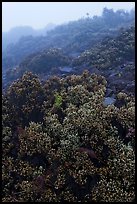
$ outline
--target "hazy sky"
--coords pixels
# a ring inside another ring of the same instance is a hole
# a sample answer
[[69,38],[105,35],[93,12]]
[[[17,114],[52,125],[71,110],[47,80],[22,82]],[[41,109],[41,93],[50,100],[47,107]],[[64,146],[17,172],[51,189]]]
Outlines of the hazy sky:
[[104,7],[111,8],[115,10],[122,9],[129,10],[135,7],[135,2],[2,2],[2,31],[7,31],[11,29],[12,27],[21,26],[27,25],[37,29],[42,28],[44,28],[48,23],[61,24],[72,20],[76,20],[82,17],[86,16],[87,11],[89,13],[91,17],[95,15],[101,15]]

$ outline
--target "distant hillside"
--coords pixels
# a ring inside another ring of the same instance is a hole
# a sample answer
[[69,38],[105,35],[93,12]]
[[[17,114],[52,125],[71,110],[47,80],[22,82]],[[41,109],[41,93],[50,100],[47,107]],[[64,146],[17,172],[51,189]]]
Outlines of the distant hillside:
[[9,32],[3,32],[2,35],[2,47],[3,51],[6,49],[9,44],[14,44],[18,42],[21,37],[26,36],[31,36],[46,35],[47,31],[49,31],[51,29],[55,28],[55,25],[50,23],[51,24],[48,24],[45,28],[36,30],[29,26],[20,26],[12,28]]
[[38,37],[27,36],[20,39],[15,45],[11,45],[3,52],[2,61],[2,65],[3,69],[5,69],[16,66],[30,54],[40,51],[47,48],[62,48],[66,54],[73,56],[77,55],[85,50],[89,49],[94,46],[100,41],[107,36],[111,36],[112,37],[117,35],[117,32],[120,27],[128,27],[134,24],[135,19],[133,13],[135,12],[127,12],[120,10],[115,12],[111,9],[104,8],[102,16],[95,16],[92,18],[84,18],[77,21],[74,21],[64,25],[58,26],[53,30],[49,31],[46,36]]

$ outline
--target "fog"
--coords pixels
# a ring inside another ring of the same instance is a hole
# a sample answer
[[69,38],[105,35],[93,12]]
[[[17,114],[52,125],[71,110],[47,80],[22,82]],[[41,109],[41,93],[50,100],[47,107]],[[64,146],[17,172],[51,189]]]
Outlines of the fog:
[[39,29],[44,28],[47,24],[52,23],[56,24],[57,25],[68,22],[69,21],[76,20],[86,16],[88,12],[90,17],[91,17],[95,15],[101,15],[104,7],[111,8],[115,11],[119,9],[123,9],[128,11],[135,7],[135,2],[2,2],[2,31],[5,32],[9,31],[12,28],[18,26],[30,26],[34,28],[35,29]]

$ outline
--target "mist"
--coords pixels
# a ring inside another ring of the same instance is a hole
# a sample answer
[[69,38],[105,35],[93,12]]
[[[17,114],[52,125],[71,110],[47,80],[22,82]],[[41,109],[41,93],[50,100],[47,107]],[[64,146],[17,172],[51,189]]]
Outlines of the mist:
[[89,14],[89,17],[93,17],[95,15],[101,15],[104,7],[111,9],[111,8],[115,11],[119,9],[123,9],[127,11],[131,11],[130,10],[135,8],[135,2],[2,2],[2,32],[7,32],[14,27],[21,26],[30,26],[35,29],[41,29],[45,27],[50,23],[52,23],[58,25],[69,22],[70,21],[77,20],[81,18],[85,18],[87,13]]

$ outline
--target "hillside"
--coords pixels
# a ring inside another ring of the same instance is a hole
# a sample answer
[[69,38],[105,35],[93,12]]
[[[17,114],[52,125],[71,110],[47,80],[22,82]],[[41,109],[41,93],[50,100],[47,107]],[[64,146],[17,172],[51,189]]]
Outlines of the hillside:
[[115,68],[117,66],[121,64],[125,63],[125,61],[134,61],[135,59],[135,27],[131,27],[128,29],[120,29],[119,34],[118,36],[114,38],[110,37],[107,37],[100,43],[93,48],[84,52],[74,60],[73,65],[74,66],[79,66],[84,65],[94,67],[101,69]]
[[[123,92],[134,94],[135,82],[135,62],[134,64],[135,56],[134,57],[135,49],[135,27],[130,27],[127,29],[119,29],[117,37],[107,37],[91,49],[85,51],[77,57],[71,57],[66,54],[62,49],[48,49],[28,56],[25,60],[20,63],[19,67],[14,69],[10,69],[6,73],[6,80],[10,83],[14,80],[20,77],[26,71],[31,71],[39,75],[41,79],[46,79],[46,78],[55,74],[58,75],[69,74],[73,73],[78,74],[82,72],[86,68],[92,73],[96,73],[105,76],[109,83],[108,87],[115,93],[118,91],[125,91]],[[62,71],[66,68],[64,67],[68,67],[70,71]]]
[[66,54],[73,56],[77,56],[86,49],[89,49],[95,45],[106,36],[116,36],[118,31],[120,27],[127,27],[133,25],[135,20],[133,12],[128,13],[122,10],[114,12],[113,10],[105,8],[101,16],[95,16],[92,18],[84,18],[77,21],[73,21],[63,25],[57,27],[53,30],[49,31],[45,37],[39,37],[27,36],[20,39],[15,45],[11,45],[3,52],[2,59],[2,65],[3,69],[7,69],[16,66],[30,54],[40,51],[43,49],[52,48],[62,48]]

